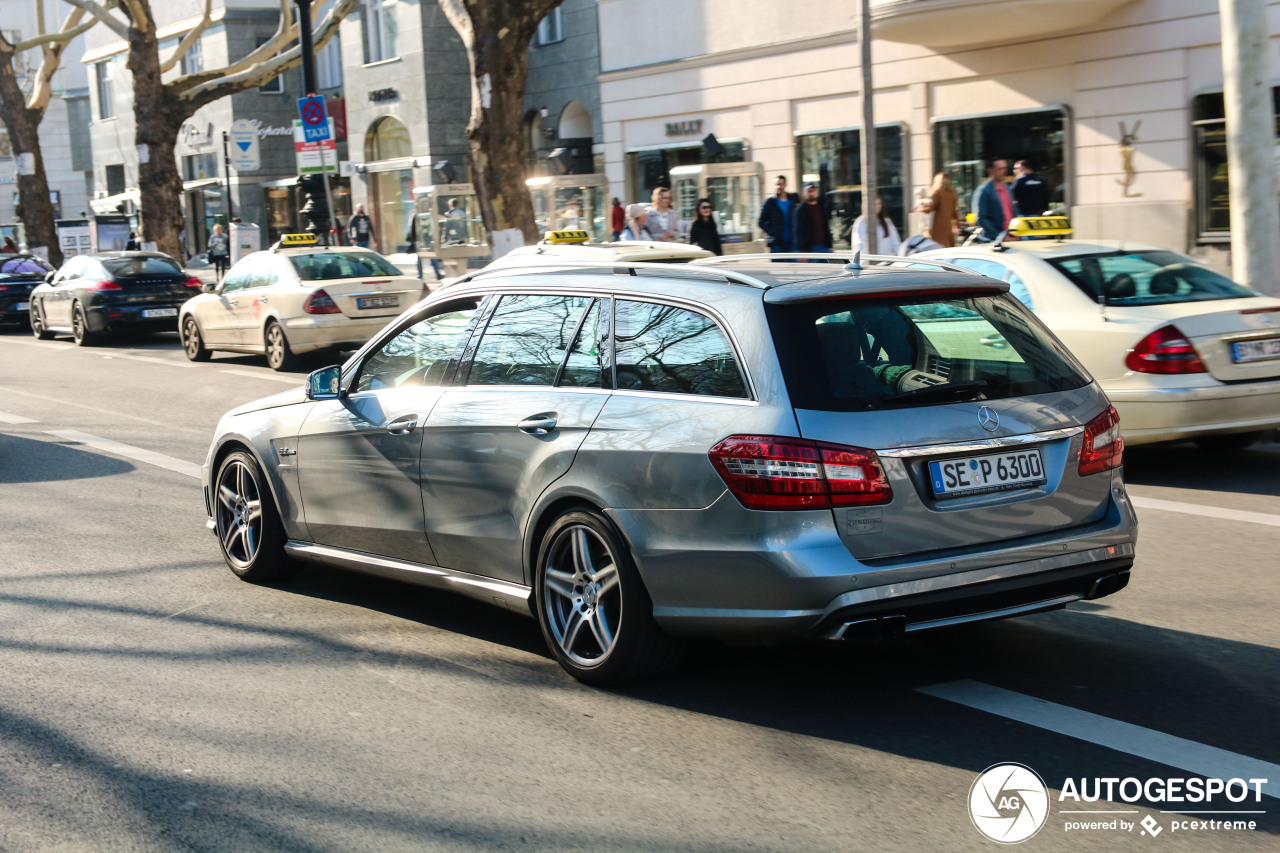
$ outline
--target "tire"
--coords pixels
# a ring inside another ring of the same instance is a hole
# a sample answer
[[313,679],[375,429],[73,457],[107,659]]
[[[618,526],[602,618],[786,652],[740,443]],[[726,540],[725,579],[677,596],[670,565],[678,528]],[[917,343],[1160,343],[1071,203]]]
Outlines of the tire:
[[652,677],[670,669],[679,659],[684,644],[662,631],[652,617],[652,602],[628,552],[612,524],[598,512],[584,508],[562,513],[544,534],[536,562],[535,597],[537,616],[546,644],[562,667],[580,682],[595,685],[617,684]]
[[1242,451],[1263,438],[1266,433],[1258,431],[1251,432],[1206,436],[1201,437],[1195,440],[1196,444],[1204,451],[1214,453],[1229,453]]
[[213,352],[204,346],[198,323],[193,316],[188,315],[184,318],[180,333],[185,355],[190,361],[197,362],[209,361]]
[[290,348],[283,329],[278,322],[271,320],[267,325],[264,334],[264,341],[268,366],[277,371],[291,370],[296,366],[297,360]]
[[29,312],[29,319],[32,332],[35,338],[39,340],[52,340],[55,336],[45,325],[44,320],[40,311],[37,307],[36,303],[32,303]]
[[268,583],[290,576],[297,568],[284,552],[285,532],[263,473],[254,457],[243,450],[228,454],[219,467],[215,481],[213,502],[216,530],[224,559],[233,573],[243,580],[254,583]]
[[100,339],[99,334],[91,331],[88,327],[87,316],[80,303],[76,302],[73,306],[73,338],[76,345],[85,347],[98,345]]

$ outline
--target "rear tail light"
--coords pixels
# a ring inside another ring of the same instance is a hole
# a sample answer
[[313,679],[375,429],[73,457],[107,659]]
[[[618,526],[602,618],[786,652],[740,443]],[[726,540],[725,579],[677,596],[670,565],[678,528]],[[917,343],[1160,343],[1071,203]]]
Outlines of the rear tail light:
[[0,292],[4,292],[9,290],[9,287],[6,285],[0,284]]
[[120,285],[113,281],[99,281],[87,285],[86,289],[96,292],[120,291],[123,289]]
[[311,314],[331,314],[340,313],[340,310],[332,298],[322,288],[312,293],[305,301],[303,307],[304,312]]
[[792,438],[738,435],[724,439],[709,451],[710,460],[734,496],[747,508],[767,510],[810,509],[885,504],[892,500],[892,491],[877,455],[871,450]]
[[1204,373],[1206,369],[1193,346],[1174,325],[1168,325],[1156,330],[1141,340],[1128,354],[1125,361],[1127,367],[1137,372],[1153,374],[1177,374]]
[[203,282],[199,278],[193,277],[189,277],[186,282],[186,287],[191,288],[202,288]]
[[1098,473],[1119,467],[1122,463],[1124,441],[1119,428],[1119,415],[1112,405],[1085,426],[1083,443],[1079,455],[1079,472],[1081,476]]

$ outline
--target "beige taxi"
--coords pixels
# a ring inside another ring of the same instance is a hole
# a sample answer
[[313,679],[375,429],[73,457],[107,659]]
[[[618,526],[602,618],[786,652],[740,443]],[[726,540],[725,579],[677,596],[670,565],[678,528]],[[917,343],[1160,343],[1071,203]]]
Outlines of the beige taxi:
[[485,269],[505,268],[550,262],[581,262],[599,264],[618,262],[686,263],[703,258],[715,257],[712,253],[690,244],[658,241],[628,241],[605,243],[592,243],[586,230],[559,230],[548,232],[543,240],[535,245],[517,248],[489,264]]
[[213,351],[265,354],[269,366],[278,371],[293,368],[297,356],[312,351],[357,349],[400,313],[427,295],[423,281],[404,274],[380,254],[366,248],[317,246],[313,235],[285,235],[271,250],[252,253],[235,264],[220,284],[205,284],[204,292],[183,304],[179,316],[179,327],[186,356],[193,361],[208,360]]

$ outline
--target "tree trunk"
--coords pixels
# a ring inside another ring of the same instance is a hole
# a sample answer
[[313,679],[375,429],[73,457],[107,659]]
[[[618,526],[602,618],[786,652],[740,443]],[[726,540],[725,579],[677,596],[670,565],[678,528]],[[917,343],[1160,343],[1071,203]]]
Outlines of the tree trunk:
[[[129,29],[130,47],[127,64],[133,78],[140,203],[143,218],[141,240],[156,242],[158,249],[185,264],[186,258],[181,255],[179,235],[184,226],[181,203],[182,183],[175,156],[176,142],[182,124],[194,108],[190,108],[167,90],[161,79],[158,43],[153,36],[154,22],[147,20],[147,30],[134,26]],[[196,242],[189,236],[189,246]]]
[[11,53],[0,57],[0,119],[7,128],[15,163],[20,165],[25,153],[34,158],[34,173],[23,175],[21,167],[16,180],[27,244],[31,247],[47,247],[50,264],[61,266],[62,255],[56,233],[46,174],[39,141],[39,124],[45,114],[43,109],[28,109],[22,92],[14,74]]

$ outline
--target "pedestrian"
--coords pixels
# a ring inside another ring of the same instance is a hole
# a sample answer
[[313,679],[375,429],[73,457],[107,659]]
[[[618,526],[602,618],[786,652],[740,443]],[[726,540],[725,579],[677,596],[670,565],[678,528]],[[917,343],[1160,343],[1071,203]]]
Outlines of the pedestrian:
[[757,224],[764,233],[770,253],[784,253],[793,251],[792,208],[800,203],[796,194],[787,192],[787,178],[783,175],[778,175],[775,182],[775,194],[767,199],[762,207]]
[[208,253],[209,261],[213,265],[215,273],[215,282],[221,281],[229,265],[229,241],[224,232],[224,227],[220,223],[214,225],[208,243]]
[[19,251],[19,247],[10,235],[3,238],[3,244],[0,248],[0,252],[13,254],[17,254]]
[[354,245],[363,248],[369,248],[371,241],[376,240],[376,235],[372,219],[366,214],[364,204],[357,204],[355,212],[350,219],[347,226],[348,235]]
[[935,176],[927,196],[916,209],[922,213],[931,214],[923,233],[931,241],[944,248],[952,248],[955,244],[955,237],[959,233],[958,206],[958,199],[949,176],[943,172],[939,172]]
[[673,241],[678,239],[679,225],[678,214],[671,206],[671,192],[669,188],[660,186],[654,189],[651,196],[652,204],[648,211],[648,231],[653,235],[652,239],[663,241]]
[[442,241],[444,245],[464,245],[468,239],[468,231],[465,211],[461,206],[461,200],[456,197],[448,199],[446,211],[443,216],[441,226],[444,233]]
[[136,251],[140,250],[140,244],[136,233],[131,231],[125,246],[125,251]]
[[1015,212],[1017,216],[1042,216],[1050,206],[1049,187],[1034,171],[1027,160],[1020,160],[1015,163],[1015,179],[1012,186]]
[[695,215],[689,230],[689,242],[716,255],[723,255],[722,243],[713,213],[712,205],[709,199],[703,198],[697,202]]
[[803,202],[794,206],[792,213],[792,229],[794,250],[801,253],[830,253],[833,241],[829,225],[829,215],[819,201],[819,191],[816,184],[806,183],[803,188]]
[[[876,200],[875,216],[877,231],[876,255],[897,255],[901,244],[901,239],[894,223],[884,212],[883,198],[877,193]],[[855,220],[852,230],[851,249],[856,252],[865,251],[866,247],[866,217],[865,212]]]
[[648,212],[643,204],[633,203],[626,208],[627,221],[620,235],[620,241],[647,241],[656,239],[649,230],[648,217]]
[[626,213],[618,197],[612,198],[611,217],[611,221],[612,241],[617,242],[620,238],[621,234],[626,223]]
[[972,206],[976,215],[977,223],[982,232],[982,239],[986,241],[995,241],[1007,228],[1014,215],[1013,200],[1005,181],[1008,171],[1008,164],[1005,159],[997,158],[989,161],[987,171],[988,179],[982,183],[974,193]]

